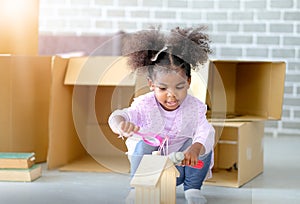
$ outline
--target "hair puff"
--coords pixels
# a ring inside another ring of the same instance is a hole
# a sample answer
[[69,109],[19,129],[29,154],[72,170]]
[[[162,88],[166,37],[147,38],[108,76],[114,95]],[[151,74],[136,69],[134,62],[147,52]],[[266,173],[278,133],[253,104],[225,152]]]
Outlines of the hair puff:
[[152,57],[160,50],[164,47],[165,43],[164,35],[160,32],[159,28],[150,28],[152,29],[139,31],[135,33],[127,33],[123,39],[123,43],[122,54],[129,57],[128,62],[128,63],[131,67],[133,70],[153,64],[151,60]]
[[208,54],[211,54],[212,52],[210,48],[210,43],[209,36],[203,32],[206,28],[202,26],[203,27],[191,28],[182,29],[178,27],[174,29],[172,29],[167,43],[171,47],[172,51],[172,54],[177,56],[181,58],[188,63],[190,63],[192,67],[194,67],[198,64],[204,64],[208,59]]
[[191,28],[182,29],[178,27],[174,28],[170,32],[166,33],[161,32],[159,28],[155,28],[153,27],[148,30],[144,30],[133,33],[128,33],[124,35],[123,41],[122,54],[129,57],[128,62],[129,66],[134,70],[146,67],[150,65],[154,65],[156,61],[150,60],[156,55],[160,55],[162,49],[166,47],[168,49],[164,51],[180,58],[187,63],[191,65],[192,68],[194,68],[199,64],[204,64],[208,60],[208,56],[211,52],[210,46],[210,41],[208,35],[204,33],[205,27],[201,27]]

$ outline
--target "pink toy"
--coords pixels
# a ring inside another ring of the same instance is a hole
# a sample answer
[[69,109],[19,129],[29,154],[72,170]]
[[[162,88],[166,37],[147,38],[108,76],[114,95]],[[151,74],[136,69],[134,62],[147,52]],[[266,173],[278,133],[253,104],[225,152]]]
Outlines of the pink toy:
[[164,140],[165,139],[160,136],[156,134],[152,133],[145,133],[135,132],[134,134],[141,136],[145,143],[146,143],[152,146],[161,146]]
[[[182,160],[184,160],[184,153],[182,152],[174,152],[170,154],[169,153],[169,157],[174,164],[177,165],[181,165]],[[198,169],[202,169],[204,165],[204,162],[200,160],[198,160],[197,164],[193,166],[190,165],[190,167],[196,168]]]
[[204,162],[200,160],[198,160],[197,164],[193,166],[191,166],[191,167],[199,169],[202,169],[204,165]]
[[[157,134],[151,133],[145,133],[135,132],[134,134],[141,136],[143,140],[146,144],[148,144],[152,146],[158,147],[159,145],[160,149],[158,150],[161,150],[164,144],[168,138],[169,137],[163,138]],[[184,154],[181,152],[176,152],[173,157],[172,154],[169,156],[170,158],[175,164],[181,162],[184,158]],[[198,160],[197,164],[191,167],[199,169],[202,169],[204,165],[204,162],[200,160]],[[175,154],[180,154],[178,159],[176,155],[176,163],[175,161]],[[166,155],[169,153],[165,152]]]

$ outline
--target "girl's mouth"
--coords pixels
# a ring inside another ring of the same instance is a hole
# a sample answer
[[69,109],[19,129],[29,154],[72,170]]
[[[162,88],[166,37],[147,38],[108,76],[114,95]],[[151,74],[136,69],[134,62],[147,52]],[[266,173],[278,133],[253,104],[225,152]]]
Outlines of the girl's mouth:
[[179,101],[166,101],[167,108],[168,107],[172,107],[170,108],[174,107],[177,107],[179,103],[177,102]]

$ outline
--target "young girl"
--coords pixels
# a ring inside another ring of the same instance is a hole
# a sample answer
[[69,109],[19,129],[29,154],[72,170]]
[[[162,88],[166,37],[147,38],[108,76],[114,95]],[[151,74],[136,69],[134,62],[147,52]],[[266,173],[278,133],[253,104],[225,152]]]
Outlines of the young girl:
[[[168,154],[179,151],[184,152],[184,158],[180,165],[176,166],[181,175],[177,179],[177,185],[183,184],[185,193],[185,197],[189,204],[206,203],[206,199],[201,195],[200,190],[203,182],[205,178],[210,177],[213,164],[214,129],[208,122],[206,118],[207,107],[200,100],[188,94],[188,90],[191,82],[191,69],[195,69],[198,64],[202,64],[206,62],[210,52],[208,35],[202,33],[203,27],[183,29],[176,28],[167,34],[162,33],[159,29],[153,29],[139,32],[127,35],[124,46],[124,55],[129,56],[129,64],[133,70],[138,71],[146,72],[150,92],[135,98],[131,106],[122,110],[117,110],[112,113],[109,119],[109,125],[113,131],[123,137],[127,137],[126,144],[131,165],[131,175],[133,176],[141,160],[143,155],[151,153],[158,150],[158,147],[147,144],[135,133],[139,132],[150,133],[154,133],[164,138],[167,137]],[[133,188],[127,198],[127,203],[134,203],[134,196],[135,192]],[[201,168],[194,168],[199,159],[205,165]]]

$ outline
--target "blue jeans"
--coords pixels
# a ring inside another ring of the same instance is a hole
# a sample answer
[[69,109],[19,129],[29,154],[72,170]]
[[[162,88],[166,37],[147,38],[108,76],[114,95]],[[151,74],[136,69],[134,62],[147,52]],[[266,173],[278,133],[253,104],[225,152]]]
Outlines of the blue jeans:
[[[195,168],[188,166],[176,166],[177,170],[180,172],[180,176],[177,179],[176,186],[183,184],[184,188],[184,192],[185,191],[189,189],[201,189],[202,185],[203,182],[206,177],[211,161],[212,152],[207,153],[209,154],[200,155],[197,160],[201,160],[204,164],[204,166],[200,169]],[[179,151],[183,151],[187,149],[192,143],[192,139],[188,139],[184,144]]]
[[[202,184],[207,174],[210,165],[212,152],[209,153],[204,155],[199,156],[198,160],[202,160],[204,164],[203,168],[199,169],[187,166],[176,166],[176,167],[180,173],[180,175],[177,179],[177,185],[179,185],[183,184],[184,186],[184,190],[193,189],[201,189]],[[142,140],[137,143],[137,144],[131,158],[131,175],[132,177],[135,173],[138,167],[143,156],[143,155],[148,154],[152,154],[153,151],[157,151],[159,147],[154,147],[147,144],[143,141]],[[188,139],[180,149],[179,151],[183,151],[187,149],[192,143],[192,139]]]

